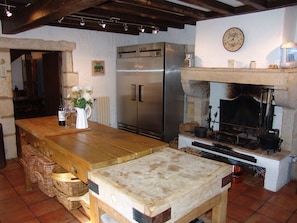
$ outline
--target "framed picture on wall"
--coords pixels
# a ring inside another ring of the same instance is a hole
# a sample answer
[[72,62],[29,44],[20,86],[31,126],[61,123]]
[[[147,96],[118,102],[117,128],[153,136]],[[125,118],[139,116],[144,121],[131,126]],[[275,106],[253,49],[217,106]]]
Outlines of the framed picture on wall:
[[105,64],[103,60],[100,61],[98,60],[94,61],[92,61],[92,75],[104,75],[105,73]]

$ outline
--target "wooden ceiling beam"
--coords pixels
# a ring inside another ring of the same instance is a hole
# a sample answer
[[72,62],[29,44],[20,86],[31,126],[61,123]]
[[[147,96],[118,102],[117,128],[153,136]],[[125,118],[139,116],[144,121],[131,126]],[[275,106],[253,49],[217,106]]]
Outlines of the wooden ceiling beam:
[[16,15],[10,18],[6,17],[2,19],[2,32],[5,34],[14,34],[29,30],[30,29],[36,28],[45,24],[49,23],[54,20],[57,20],[64,16],[69,15],[78,11],[101,4],[108,0],[62,0],[64,1],[58,0],[45,0],[43,1],[38,1],[31,7],[25,9],[20,12]]
[[235,8],[231,6],[218,1],[212,0],[180,0],[183,2],[201,7],[209,10],[224,15],[232,15],[234,11]]
[[123,3],[121,4],[134,5],[138,6],[141,5],[145,10],[145,8],[152,9],[152,8],[157,11],[164,12],[170,14],[174,14],[188,16],[194,18],[198,20],[206,18],[205,14],[206,13],[202,11],[197,9],[192,8],[169,2],[162,0],[153,0],[155,1],[147,0],[131,0],[127,1],[119,0],[113,0],[116,2]]
[[254,8],[255,9],[259,10],[263,10],[267,9],[266,6],[266,2],[268,1],[264,0],[259,0],[261,1],[257,0],[237,0],[240,2],[244,4],[244,5],[248,5]]
[[157,11],[150,7],[151,8],[144,8],[140,5],[134,5],[126,4],[126,2],[122,4],[114,3],[112,1],[112,3],[100,5],[99,8],[100,8],[107,11],[111,11],[117,13],[118,15],[117,17],[122,14],[133,15],[144,19],[159,20],[168,21],[179,24],[180,23],[184,24],[184,19],[186,19],[186,16],[182,15],[176,15],[176,14],[163,11]]

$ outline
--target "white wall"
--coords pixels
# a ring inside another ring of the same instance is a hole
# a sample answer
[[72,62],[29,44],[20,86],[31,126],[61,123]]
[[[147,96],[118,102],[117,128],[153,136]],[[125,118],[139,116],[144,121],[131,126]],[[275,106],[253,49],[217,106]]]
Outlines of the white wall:
[[[284,19],[284,9],[278,9],[280,10],[265,11],[265,12],[249,14],[250,15],[235,16],[219,19],[215,19],[207,21],[197,22],[196,27],[196,46],[195,50],[196,54],[196,65],[204,67],[227,67],[227,63],[228,59],[235,59],[237,68],[248,67],[251,60],[255,60],[257,64],[257,67],[268,67],[269,64],[279,64],[279,48],[282,42]],[[222,43],[222,38],[225,31],[233,26],[241,28],[245,36],[244,46],[236,52],[230,52],[225,50]]]
[[[267,68],[271,64],[275,64],[279,65],[280,61],[280,47],[283,42],[290,41],[297,42],[297,6],[245,15],[236,16],[197,22],[196,27],[195,56],[195,64],[199,67],[227,67],[227,63],[228,59],[235,59],[235,68],[248,68],[251,60],[255,60],[258,68]],[[225,31],[231,27],[239,27],[244,32],[245,38],[244,46],[236,52],[229,52],[224,49],[222,42],[222,38]],[[225,93],[225,85],[216,83],[211,83],[210,103],[213,107],[212,114],[218,111],[219,103],[219,99],[224,97]],[[277,107],[274,120],[274,128],[280,128],[282,116],[282,109]]]
[[[167,32],[161,32],[157,35],[149,34],[132,35],[116,34],[104,32],[83,30],[44,26],[45,27],[38,28],[15,35],[8,35],[0,34],[1,37],[22,38],[38,39],[58,41],[59,40],[63,40],[76,43],[76,48],[73,52],[73,62],[74,72],[78,72],[79,76],[79,85],[81,86],[92,85],[94,89],[93,97],[104,96],[109,96],[111,100],[111,124],[113,127],[117,127],[116,120],[116,50],[117,46],[130,45],[147,42],[169,42],[187,44],[194,44],[195,38],[195,26],[186,26],[184,30],[171,29]],[[91,71],[91,60],[105,60],[105,75],[101,76],[92,76]]]

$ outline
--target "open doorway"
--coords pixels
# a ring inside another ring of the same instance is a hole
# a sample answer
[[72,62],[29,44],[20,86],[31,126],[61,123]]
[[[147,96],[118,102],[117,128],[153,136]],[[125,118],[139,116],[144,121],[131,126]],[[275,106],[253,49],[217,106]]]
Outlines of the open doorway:
[[61,52],[21,50],[10,50],[11,60],[12,81],[13,91],[13,98],[15,119],[29,118],[53,115],[56,115],[61,93]]

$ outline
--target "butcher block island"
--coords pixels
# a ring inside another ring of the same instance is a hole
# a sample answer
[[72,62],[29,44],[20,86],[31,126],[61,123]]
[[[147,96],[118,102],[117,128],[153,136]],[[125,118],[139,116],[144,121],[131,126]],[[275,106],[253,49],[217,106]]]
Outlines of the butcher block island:
[[[66,128],[58,125],[58,120],[56,116],[45,117],[26,119],[16,120],[19,146],[17,147],[21,150],[22,146],[30,144],[39,151],[65,169],[87,184],[87,175],[88,171],[97,168],[115,164],[138,158],[151,153],[155,150],[168,146],[168,144],[157,140],[120,130],[93,122],[89,121],[89,128],[83,130],[72,127]],[[30,181],[26,179],[27,189],[31,188]]]
[[181,151],[169,148],[163,148],[151,154],[123,163],[94,170],[89,172],[90,204],[94,222],[100,222],[99,216],[104,212],[111,216],[119,222],[137,222],[141,223],[156,222],[160,223],[165,222],[190,222],[212,208],[212,223],[222,223],[226,221],[227,191],[231,184],[231,166],[227,164],[203,158],[185,153]]

